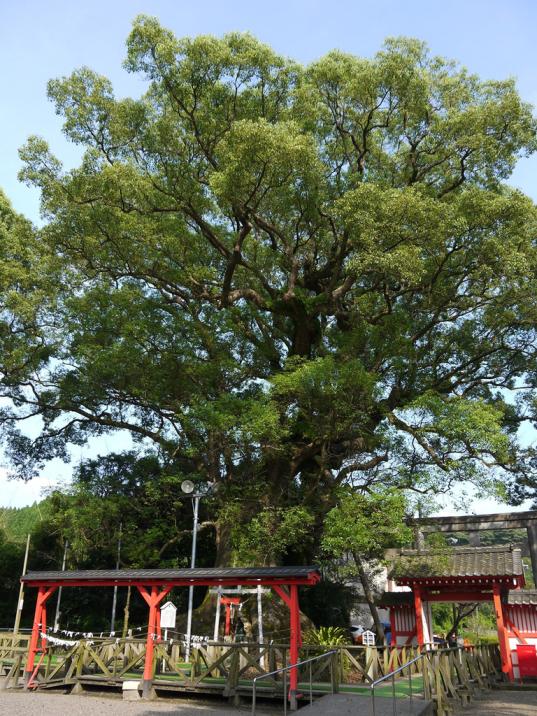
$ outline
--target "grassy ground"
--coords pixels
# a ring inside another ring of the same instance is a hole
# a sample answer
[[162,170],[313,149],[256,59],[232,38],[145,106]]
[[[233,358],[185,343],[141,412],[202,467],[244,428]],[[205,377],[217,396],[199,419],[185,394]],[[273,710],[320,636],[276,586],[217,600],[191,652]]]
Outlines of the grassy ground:
[[[409,696],[411,689],[413,694],[420,694],[423,689],[423,680],[421,676],[413,675],[411,686],[407,678],[401,678],[395,679],[395,694],[397,698],[403,698]],[[165,681],[169,683],[176,683],[179,687],[185,680],[185,676],[189,677],[188,665],[184,664],[184,676],[171,672],[156,675],[155,681]],[[366,684],[340,684],[339,691],[343,693],[370,694],[370,687]],[[312,685],[313,694],[331,693],[332,688],[330,682],[317,682]],[[389,680],[375,689],[375,695],[392,697],[392,682]],[[205,677],[199,685],[216,686],[226,684],[226,679],[222,677]],[[123,675],[123,680],[130,679],[137,679],[141,678],[141,672],[132,671]],[[238,686],[247,689],[252,688],[252,679],[241,679]],[[309,682],[299,682],[299,689],[304,692],[309,692]],[[259,692],[268,690],[266,682],[260,681],[258,685]],[[51,666],[55,665],[59,658],[52,657]],[[9,659],[3,659],[2,662],[7,665],[14,661]]]

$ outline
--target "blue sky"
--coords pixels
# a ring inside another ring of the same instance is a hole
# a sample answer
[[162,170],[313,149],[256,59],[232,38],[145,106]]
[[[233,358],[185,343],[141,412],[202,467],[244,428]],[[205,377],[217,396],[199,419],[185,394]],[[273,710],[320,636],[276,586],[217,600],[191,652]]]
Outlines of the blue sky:
[[[125,42],[133,18],[140,13],[155,15],[178,35],[221,34],[231,30],[250,31],[281,53],[307,63],[334,48],[364,56],[375,54],[387,36],[406,35],[425,40],[434,53],[455,59],[484,78],[500,79],[515,76],[522,98],[537,106],[537,3],[533,0],[452,0],[448,2],[413,0],[354,0],[273,0],[267,3],[206,0],[97,0],[76,2],[65,0],[0,0],[0,66],[2,70],[0,89],[0,185],[17,209],[35,221],[39,219],[39,199],[37,193],[16,181],[20,166],[17,151],[31,133],[46,137],[54,152],[68,165],[75,164],[78,154],[62,137],[60,121],[46,97],[46,83],[51,78],[69,74],[74,68],[86,65],[111,78],[118,96],[136,95],[143,91],[143,82],[122,69]],[[25,487],[17,483],[0,484],[0,503],[19,504],[32,500],[56,473],[66,475],[65,467],[52,464],[41,479]],[[537,157],[520,160],[511,182],[537,200]]]

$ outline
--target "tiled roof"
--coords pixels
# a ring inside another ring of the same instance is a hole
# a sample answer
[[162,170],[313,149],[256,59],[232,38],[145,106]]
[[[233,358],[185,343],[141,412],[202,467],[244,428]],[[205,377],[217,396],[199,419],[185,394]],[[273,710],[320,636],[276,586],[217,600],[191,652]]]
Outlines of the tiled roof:
[[537,605],[537,589],[523,589],[519,590],[513,590],[509,592],[508,599],[508,604],[513,605]]
[[285,567],[215,568],[173,569],[137,569],[103,570],[53,571],[31,571],[22,577],[22,581],[28,583],[55,581],[70,582],[112,580],[124,581],[133,580],[139,581],[172,580],[187,580],[197,582],[217,581],[221,579],[226,581],[235,580],[238,585],[241,579],[248,580],[281,580],[284,584],[286,579],[306,579],[311,576],[319,575],[318,568],[313,566],[295,566]]
[[523,576],[523,568],[521,556],[521,550],[510,545],[495,547],[477,547],[449,548],[438,550],[402,550],[391,571],[391,575],[397,583],[410,579],[418,579],[462,577],[502,577]]

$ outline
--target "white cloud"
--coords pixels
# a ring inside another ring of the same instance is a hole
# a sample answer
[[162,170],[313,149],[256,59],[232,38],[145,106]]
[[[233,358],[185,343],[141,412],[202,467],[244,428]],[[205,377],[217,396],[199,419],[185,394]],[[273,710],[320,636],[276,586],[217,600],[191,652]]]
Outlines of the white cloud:
[[44,491],[58,483],[57,479],[50,476],[43,475],[35,478],[27,482],[15,479],[7,479],[8,472],[5,468],[0,468],[0,505],[4,507],[22,507],[33,503],[42,499]]

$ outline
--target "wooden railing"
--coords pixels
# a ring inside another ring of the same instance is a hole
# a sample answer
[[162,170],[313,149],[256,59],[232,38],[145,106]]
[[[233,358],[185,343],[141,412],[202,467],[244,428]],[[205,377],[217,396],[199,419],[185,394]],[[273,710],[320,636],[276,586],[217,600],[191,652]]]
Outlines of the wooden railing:
[[[184,663],[184,645],[179,641],[155,643],[153,667],[154,683],[157,687],[182,690],[216,691],[227,697],[243,692],[250,692],[253,679],[289,666],[289,644],[259,644],[251,642],[210,642],[193,649],[190,664]],[[121,686],[122,680],[141,679],[145,657],[146,639],[127,638],[82,640],[69,647],[55,646],[49,642],[45,654],[40,656],[40,665],[35,676],[35,685],[42,688],[55,686],[98,683],[102,685]],[[427,652],[427,657],[403,670],[403,678],[408,678],[408,670],[423,678],[421,689],[424,697],[435,702],[438,715],[448,714],[452,701],[464,703],[502,677],[499,651],[496,645],[482,645],[471,649],[444,649]],[[419,654],[416,647],[302,646],[299,659],[306,660],[331,650],[335,652],[333,659],[316,661],[311,676],[313,693],[319,695],[348,686],[365,686],[405,665]],[[0,633],[0,682],[3,688],[12,688],[19,685],[26,661],[29,636]],[[282,679],[277,675],[263,680],[262,691],[268,695],[282,695],[284,688]],[[311,681],[307,667],[299,667],[299,682]]]
[[22,675],[27,653],[30,638],[29,634],[14,634],[11,632],[0,633],[0,689],[13,688],[17,686]]
[[462,648],[444,649],[428,652],[428,659],[422,660],[423,668],[423,688],[425,698],[433,701],[435,705],[435,711],[438,716],[446,716],[452,712],[452,705],[454,701],[461,705],[465,705],[482,690],[491,688],[495,684],[502,680],[501,661],[498,645],[479,645],[468,649]]

